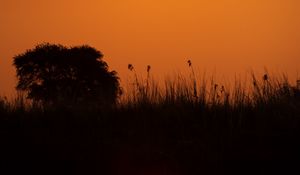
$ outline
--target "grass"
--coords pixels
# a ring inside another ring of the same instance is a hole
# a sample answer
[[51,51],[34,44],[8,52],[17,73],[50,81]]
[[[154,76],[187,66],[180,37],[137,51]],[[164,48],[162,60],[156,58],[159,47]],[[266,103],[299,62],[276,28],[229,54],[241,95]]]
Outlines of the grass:
[[[63,168],[65,172],[76,174],[134,174],[133,171],[165,171],[165,174],[269,174],[275,172],[287,173],[298,170],[297,165],[300,159],[299,142],[300,130],[300,104],[299,89],[291,85],[285,77],[281,78],[272,77],[267,74],[258,79],[253,73],[250,84],[237,80],[233,83],[233,87],[229,88],[217,83],[212,79],[197,80],[193,69],[191,79],[178,75],[166,80],[163,87],[151,77],[150,71],[151,67],[147,67],[147,80],[138,79],[136,73],[132,86],[121,98],[119,104],[110,108],[90,108],[82,106],[67,107],[62,106],[48,107],[26,102],[22,95],[12,102],[0,97],[0,134],[2,146],[1,153],[3,159],[31,162],[27,169],[31,171],[37,171],[36,165],[41,165],[43,174],[54,173],[58,169]],[[134,72],[132,64],[129,69]],[[189,62],[190,68],[193,63]]]

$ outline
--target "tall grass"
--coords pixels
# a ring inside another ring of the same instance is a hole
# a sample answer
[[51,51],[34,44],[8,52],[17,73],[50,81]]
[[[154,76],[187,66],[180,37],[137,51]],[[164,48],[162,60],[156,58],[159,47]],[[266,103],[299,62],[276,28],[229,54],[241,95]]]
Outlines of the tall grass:
[[192,71],[192,77],[186,77],[179,74],[165,80],[163,84],[156,81],[150,78],[149,73],[146,80],[140,79],[135,75],[135,81],[129,89],[128,93],[124,95],[120,103],[124,106],[131,104],[139,105],[140,104],[158,105],[171,104],[188,104],[194,106],[201,106],[212,107],[216,106],[221,107],[228,107],[232,108],[240,106],[255,107],[273,104],[282,104],[295,101],[299,92],[299,88],[294,85],[290,84],[286,76],[278,77],[266,74],[258,78],[254,73],[250,73],[251,79],[249,80],[238,80],[237,78],[229,88],[215,81],[214,77],[210,78],[204,77],[200,80],[197,80],[193,69]]
[[[129,83],[128,87],[116,106],[101,108],[93,108],[82,106],[54,106],[49,107],[27,101],[21,94],[13,102],[0,97],[0,138],[6,147],[0,151],[5,153],[6,157],[20,158],[25,159],[29,156],[34,157],[38,160],[72,160],[80,163],[75,166],[83,166],[81,173],[86,173],[87,169],[103,174],[107,164],[111,162],[115,169],[119,168],[114,162],[114,156],[124,148],[131,149],[132,156],[129,160],[137,159],[134,164],[149,166],[149,159],[176,162],[183,174],[245,174],[276,172],[282,167],[285,173],[287,169],[297,170],[294,161],[299,163],[300,111],[300,89],[290,83],[286,76],[272,76],[268,74],[257,76],[252,72],[251,79],[244,81],[237,79],[228,87],[215,81],[215,77],[209,78],[203,76],[199,79],[190,66],[191,76],[176,75],[161,82],[155,80],[152,75],[151,68],[147,67],[147,76],[144,80],[136,74],[132,65],[128,69],[133,72],[133,81]],[[288,162],[288,166],[283,166],[284,160]],[[277,166],[279,161],[281,166]]]

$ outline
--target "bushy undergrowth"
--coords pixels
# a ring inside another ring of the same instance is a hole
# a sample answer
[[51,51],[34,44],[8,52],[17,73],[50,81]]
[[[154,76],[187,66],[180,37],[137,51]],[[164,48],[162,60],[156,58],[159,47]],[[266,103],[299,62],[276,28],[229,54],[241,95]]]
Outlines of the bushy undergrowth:
[[[299,90],[288,83],[287,79],[276,79],[265,75],[262,79],[253,76],[251,83],[236,82],[232,88],[228,88],[213,81],[190,79],[179,76],[173,80],[165,81],[165,86],[160,86],[148,76],[144,82],[136,78],[130,92],[124,94],[118,105],[110,107],[70,106],[43,106],[37,103],[29,103],[21,97],[11,103],[5,98],[0,98],[0,133],[3,148],[1,150],[4,159],[18,160],[31,160],[42,167],[49,168],[49,164],[41,165],[41,161],[55,160],[56,167],[64,167],[66,172],[74,170],[74,174],[100,173],[105,174],[131,174],[127,172],[115,172],[116,169],[122,169],[117,160],[125,151],[129,162],[128,167],[152,167],[158,164],[167,164],[178,174],[267,174],[280,171],[285,172],[297,170],[296,166],[300,159],[299,142],[300,132],[300,103]],[[53,169],[44,169],[44,173],[53,173]]]

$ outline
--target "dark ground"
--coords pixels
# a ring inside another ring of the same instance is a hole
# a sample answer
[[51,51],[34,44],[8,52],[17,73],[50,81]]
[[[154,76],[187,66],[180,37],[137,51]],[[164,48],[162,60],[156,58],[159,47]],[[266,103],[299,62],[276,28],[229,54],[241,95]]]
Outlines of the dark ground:
[[300,174],[300,127],[299,104],[287,108],[265,107],[261,109],[239,108],[235,109],[219,108],[212,109],[190,106],[175,107],[171,105],[156,107],[151,106],[100,111],[80,111],[60,109],[45,111],[2,111],[0,120],[1,158],[4,162],[1,166],[3,171],[9,170],[9,174],[15,174],[20,171],[27,174],[71,174],[140,175],[157,175],[164,174],[177,175],[216,174]]

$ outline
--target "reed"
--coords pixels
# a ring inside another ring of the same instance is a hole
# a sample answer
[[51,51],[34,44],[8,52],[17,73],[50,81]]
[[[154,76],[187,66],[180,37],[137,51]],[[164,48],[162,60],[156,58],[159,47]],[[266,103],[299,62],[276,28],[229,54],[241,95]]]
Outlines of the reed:
[[[94,107],[81,105],[67,106],[59,104],[48,106],[38,103],[28,102],[21,93],[12,102],[3,97],[0,98],[0,138],[5,149],[0,149],[0,154],[14,159],[34,157],[38,160],[70,160],[81,163],[76,166],[81,166],[89,160],[93,160],[89,167],[95,160],[99,161],[91,172],[102,166],[98,174],[105,173],[101,170],[111,166],[104,166],[107,160],[113,160],[113,156],[103,157],[103,155],[113,155],[123,150],[124,144],[131,148],[135,155],[139,156],[138,162],[143,164],[143,159],[148,159],[152,157],[176,161],[185,174],[240,174],[246,170],[252,170],[254,174],[258,172],[264,173],[277,170],[276,162],[286,163],[285,160],[292,160],[289,165],[295,160],[299,161],[300,111],[300,89],[290,84],[286,76],[274,76],[267,74],[258,76],[254,73],[250,74],[251,79],[247,82],[237,79],[228,87],[217,81],[215,77],[197,76],[185,76],[178,74],[165,79],[163,83],[156,81],[151,74],[151,68],[147,67],[146,71],[147,75],[146,79],[139,78],[131,64],[127,67],[133,74],[133,82],[129,82],[128,88],[115,106],[103,107],[96,105]],[[283,168],[284,170],[289,169],[298,170],[298,166]],[[271,168],[264,167],[266,161],[271,164]],[[249,162],[254,160],[255,166]],[[143,147],[143,149],[134,149],[137,147]],[[153,153],[154,149],[159,150]],[[16,144],[21,146],[16,148]],[[84,167],[84,172],[88,169]]]

